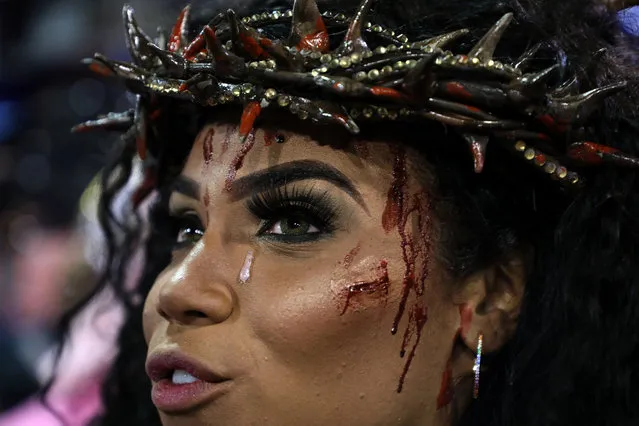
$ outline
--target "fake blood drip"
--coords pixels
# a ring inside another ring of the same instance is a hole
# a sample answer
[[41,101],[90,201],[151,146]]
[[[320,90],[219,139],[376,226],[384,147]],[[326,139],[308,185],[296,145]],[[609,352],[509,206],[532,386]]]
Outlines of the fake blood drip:
[[446,368],[442,375],[442,380],[437,400],[437,409],[439,410],[445,407],[451,403],[453,398],[452,356],[452,352],[458,339],[466,337],[469,331],[472,320],[472,309],[467,304],[459,305],[460,321],[460,326],[453,339],[453,343],[451,353],[451,357],[446,364]]
[[225,190],[230,191],[238,170],[243,166],[244,159],[253,147],[255,143],[255,129],[252,129],[249,133],[245,141],[242,145],[239,151],[231,163],[228,170],[227,177],[225,183]]
[[264,130],[264,146],[271,146],[276,140],[277,135],[275,131],[269,130]]
[[[403,371],[400,377],[397,392],[402,391],[406,375],[414,357],[427,319],[427,308],[421,299],[425,289],[425,282],[428,275],[429,255],[431,251],[429,238],[431,225],[427,198],[422,193],[416,194],[410,199],[406,195],[407,187],[406,156],[404,150],[399,147],[391,146],[395,157],[393,172],[393,180],[387,196],[387,202],[382,217],[382,226],[387,233],[396,227],[401,243],[402,255],[405,265],[402,290],[398,311],[393,322],[391,333],[396,334],[401,320],[404,316],[409,297],[413,292],[417,300],[409,310],[408,323],[405,330],[400,353],[402,358],[408,353]],[[416,237],[407,230],[408,220],[412,213],[416,214],[418,235]],[[422,270],[417,271],[418,260]]]
[[387,261],[381,260],[378,269],[378,277],[372,281],[364,282],[358,282],[345,289],[346,295],[346,301],[343,309],[340,315],[344,315],[351,305],[352,299],[355,296],[363,294],[370,295],[376,295],[380,297],[385,297],[388,295],[389,287],[389,283],[390,283],[388,274]]
[[204,139],[203,148],[203,157],[205,165],[209,165],[213,158],[213,143],[215,132],[213,128],[210,128],[207,133]]
[[233,126],[228,126],[226,130],[226,132],[221,145],[221,155],[223,155],[228,151],[230,144],[231,138],[236,131],[236,128]]
[[344,258],[343,262],[342,263],[344,267],[345,268],[349,268],[351,265],[355,257],[359,252],[361,249],[361,243],[358,243]]

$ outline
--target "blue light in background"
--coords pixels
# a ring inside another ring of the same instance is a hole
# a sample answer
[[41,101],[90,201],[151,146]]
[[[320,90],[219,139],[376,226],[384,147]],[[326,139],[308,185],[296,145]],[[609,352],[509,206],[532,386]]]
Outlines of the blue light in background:
[[623,26],[625,30],[635,35],[639,36],[639,6],[629,8],[625,9],[618,13],[619,19]]
[[0,144],[8,140],[9,138],[14,132],[16,130],[18,118],[17,103],[10,101],[0,101]]

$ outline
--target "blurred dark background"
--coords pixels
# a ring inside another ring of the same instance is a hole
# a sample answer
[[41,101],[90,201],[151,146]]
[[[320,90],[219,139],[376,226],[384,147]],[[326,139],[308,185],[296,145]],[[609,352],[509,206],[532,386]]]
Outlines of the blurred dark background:
[[[122,111],[131,107],[132,99],[117,82],[96,78],[79,61],[97,51],[115,59],[128,60],[121,15],[123,0],[0,0],[0,398],[0,413],[15,405],[39,387],[35,371],[36,361],[52,342],[52,332],[63,306],[63,289],[69,268],[83,258],[77,226],[78,202],[84,189],[103,165],[115,136],[107,133],[71,134],[70,129],[74,124],[111,111]],[[140,24],[150,36],[155,36],[158,24],[170,29],[177,15],[186,2],[166,0],[131,0]]]
[[[112,134],[71,134],[69,130],[74,124],[111,111],[124,111],[132,105],[132,100],[119,83],[98,79],[80,64],[80,60],[98,51],[113,59],[128,60],[121,16],[122,0],[0,0],[0,413],[18,404],[38,389],[37,360],[52,343],[52,332],[64,306],[65,286],[80,287],[87,284],[80,279],[69,283],[69,270],[83,258],[81,230],[77,225],[79,199],[83,191],[105,162],[107,153],[115,140]],[[186,1],[173,0],[129,0],[137,13],[138,21],[147,34],[154,36],[158,25],[169,29]],[[623,16],[630,28],[639,29],[638,13],[625,12]]]

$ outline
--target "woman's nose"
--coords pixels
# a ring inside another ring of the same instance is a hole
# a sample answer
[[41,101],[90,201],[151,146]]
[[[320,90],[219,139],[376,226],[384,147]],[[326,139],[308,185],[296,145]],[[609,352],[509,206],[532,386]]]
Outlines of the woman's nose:
[[157,311],[161,316],[169,321],[185,325],[210,325],[223,322],[232,314],[235,300],[233,292],[229,284],[222,278],[223,274],[214,265],[207,261],[206,248],[202,247],[199,253],[193,253],[185,259],[180,267],[161,284],[157,306]]

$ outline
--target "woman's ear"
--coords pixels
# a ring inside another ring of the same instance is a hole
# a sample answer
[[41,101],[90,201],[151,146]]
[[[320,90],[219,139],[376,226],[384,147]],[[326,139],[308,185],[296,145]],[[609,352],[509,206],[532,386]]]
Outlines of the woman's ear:
[[512,336],[516,328],[532,256],[522,250],[505,259],[466,278],[460,285],[459,290],[454,298],[454,303],[460,306],[460,338],[468,348],[475,351],[479,335],[483,335],[483,351],[487,353],[498,351]]

